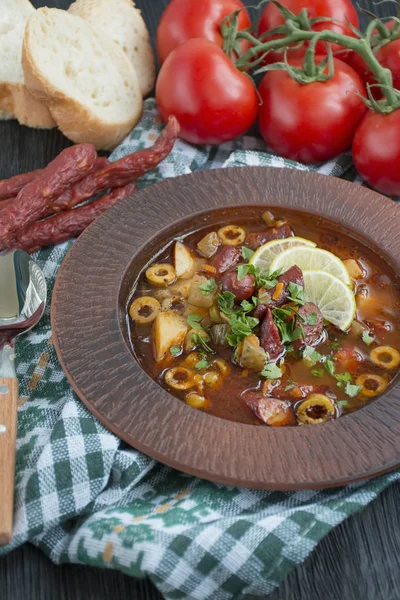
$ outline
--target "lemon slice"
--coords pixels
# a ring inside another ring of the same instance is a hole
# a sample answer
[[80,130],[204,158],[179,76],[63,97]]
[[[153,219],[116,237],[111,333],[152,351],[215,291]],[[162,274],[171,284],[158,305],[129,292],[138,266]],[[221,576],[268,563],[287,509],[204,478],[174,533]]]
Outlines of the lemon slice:
[[296,247],[303,246],[316,247],[315,243],[309,240],[299,237],[293,237],[272,240],[259,247],[249,261],[249,263],[260,269],[261,272],[269,272],[271,264],[275,257],[284,251]]
[[352,284],[349,274],[344,264],[337,256],[332,253],[322,249],[313,247],[302,247],[298,248],[289,248],[282,252],[274,258],[270,267],[271,273],[282,268],[284,272],[295,264],[303,271],[322,271],[332,275],[341,281],[346,285],[351,286]]
[[356,304],[354,295],[351,289],[345,284],[331,274],[320,270],[316,271],[303,271],[305,301],[314,303],[320,310],[324,319],[333,324],[343,331],[346,331],[351,325],[356,313]]

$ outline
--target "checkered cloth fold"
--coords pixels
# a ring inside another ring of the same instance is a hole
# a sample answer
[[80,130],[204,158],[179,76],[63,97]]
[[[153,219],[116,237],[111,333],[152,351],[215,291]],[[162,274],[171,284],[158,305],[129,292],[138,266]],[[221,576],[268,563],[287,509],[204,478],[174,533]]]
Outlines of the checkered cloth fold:
[[[17,360],[20,389],[18,431],[14,538],[11,545],[1,550],[0,555],[27,541],[39,547],[56,563],[70,562],[115,569],[136,577],[149,576],[166,598],[175,600],[181,598],[227,600],[245,595],[266,595],[282,582],[291,568],[305,560],[324,535],[350,515],[366,506],[388,485],[399,478],[399,472],[394,472],[369,481],[331,490],[292,492],[271,492],[223,486],[188,476],[164,466],[122,443],[89,413],[72,391],[58,362],[52,341],[49,306],[39,326],[18,341]],[[354,179],[350,153],[315,169],[268,154],[262,140],[247,136],[216,148],[198,148],[179,141],[171,155],[154,171],[142,178],[141,187],[165,178],[209,168],[254,165],[283,166]],[[129,137],[113,154],[113,159],[151,144],[162,127],[153,100],[147,100],[142,120]],[[51,294],[59,267],[71,242],[40,251],[35,257],[45,273]]]

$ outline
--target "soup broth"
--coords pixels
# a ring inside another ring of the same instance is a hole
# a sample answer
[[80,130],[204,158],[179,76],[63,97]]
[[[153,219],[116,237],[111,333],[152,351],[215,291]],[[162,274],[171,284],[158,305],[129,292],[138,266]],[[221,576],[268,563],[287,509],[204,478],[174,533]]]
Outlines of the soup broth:
[[[288,216],[261,211],[258,217],[236,215],[217,226],[207,226],[170,242],[151,264],[142,272],[133,290],[128,308],[131,338],[135,355],[146,372],[163,387],[190,406],[222,418],[249,424],[272,426],[318,424],[355,411],[384,392],[397,376],[400,360],[400,295],[399,280],[389,265],[372,250],[318,218],[295,214]],[[271,270],[274,264],[284,265],[275,272]]]

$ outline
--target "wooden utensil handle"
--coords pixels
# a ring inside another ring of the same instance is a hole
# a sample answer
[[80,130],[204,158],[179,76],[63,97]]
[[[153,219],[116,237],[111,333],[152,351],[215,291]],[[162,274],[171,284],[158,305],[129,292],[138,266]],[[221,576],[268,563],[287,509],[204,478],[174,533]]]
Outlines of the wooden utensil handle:
[[8,544],[12,540],[13,517],[14,480],[15,474],[15,451],[17,424],[18,384],[17,378],[0,378],[0,546]]

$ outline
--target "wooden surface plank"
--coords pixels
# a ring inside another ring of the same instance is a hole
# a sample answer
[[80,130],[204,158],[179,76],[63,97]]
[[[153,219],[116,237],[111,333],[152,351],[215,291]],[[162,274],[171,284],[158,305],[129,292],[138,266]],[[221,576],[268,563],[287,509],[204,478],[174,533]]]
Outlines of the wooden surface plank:
[[[400,496],[400,484],[395,484],[387,490],[361,513],[351,517],[327,536],[304,564],[294,569],[287,579],[276,592],[269,596],[270,600],[400,600],[400,518],[398,507]],[[26,545],[0,560],[0,598],[6,600],[94,600],[158,600],[162,598],[150,582],[135,580],[113,571],[104,571],[78,566],[55,566],[36,548]],[[2,122],[0,126],[0,178],[44,166],[69,143],[57,130],[47,131],[37,131],[22,127],[14,122]],[[136,4],[141,8],[154,42],[157,24],[164,7],[168,4],[168,0],[136,0]],[[373,6],[372,0],[361,0],[360,5],[382,16],[391,14],[395,11],[390,3]],[[68,0],[32,0],[36,7],[45,5],[66,8],[69,4]],[[249,5],[255,4],[254,0],[244,0]]]

